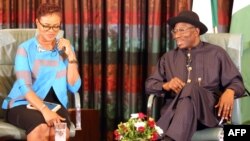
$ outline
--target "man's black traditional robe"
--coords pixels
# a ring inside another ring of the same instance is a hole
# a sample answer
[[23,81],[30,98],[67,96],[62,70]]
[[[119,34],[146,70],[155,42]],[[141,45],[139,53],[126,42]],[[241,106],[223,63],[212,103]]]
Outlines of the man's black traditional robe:
[[[244,94],[244,87],[242,77],[238,70],[228,55],[223,48],[204,42],[200,42],[198,46],[193,48],[190,50],[178,48],[166,53],[160,58],[155,71],[146,81],[146,92],[149,94],[160,94],[164,93],[169,97],[168,101],[162,110],[162,114],[157,123],[164,131],[165,134],[177,141],[191,140],[192,136],[197,129],[197,123],[199,122],[209,127],[215,127],[218,123],[217,111],[214,106],[216,105],[220,96],[225,89],[231,89],[235,91],[235,96],[238,97]],[[163,84],[175,77],[179,77],[185,83],[189,78],[191,83],[187,83],[179,94],[175,94],[172,92],[168,92],[162,89]],[[190,76],[188,78],[188,72],[187,65],[192,68],[190,72]],[[187,54],[191,54],[188,60]]]

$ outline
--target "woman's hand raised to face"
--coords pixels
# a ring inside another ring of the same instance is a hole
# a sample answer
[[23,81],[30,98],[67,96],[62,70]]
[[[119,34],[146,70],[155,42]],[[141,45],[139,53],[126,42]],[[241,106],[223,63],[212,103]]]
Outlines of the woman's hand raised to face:
[[57,42],[58,46],[58,50],[60,51],[64,51],[64,53],[68,56],[72,54],[73,53],[70,42],[69,40],[64,38],[60,38],[60,40],[59,38]]

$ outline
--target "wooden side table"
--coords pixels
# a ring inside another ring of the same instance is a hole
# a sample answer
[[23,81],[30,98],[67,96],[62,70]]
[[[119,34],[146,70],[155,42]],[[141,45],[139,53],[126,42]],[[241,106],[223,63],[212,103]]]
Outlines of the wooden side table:
[[[82,130],[77,130],[76,133],[75,137],[70,138],[70,141],[98,141],[102,140],[100,138],[101,127],[100,129],[100,114],[99,110],[91,109],[81,109],[81,124]],[[75,124],[76,118],[76,113],[75,109],[69,109],[70,117],[73,123]]]

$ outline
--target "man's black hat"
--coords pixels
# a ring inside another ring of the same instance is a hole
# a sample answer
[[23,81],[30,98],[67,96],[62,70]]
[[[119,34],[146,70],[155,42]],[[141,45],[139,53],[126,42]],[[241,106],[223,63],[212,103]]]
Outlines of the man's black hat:
[[174,17],[169,19],[168,23],[173,29],[175,25],[175,24],[181,22],[183,22],[191,24],[200,29],[200,35],[201,35],[207,32],[208,28],[207,30],[206,24],[205,26],[201,21],[200,23],[199,17],[195,12],[191,11],[183,11],[181,12],[180,12],[178,16]]

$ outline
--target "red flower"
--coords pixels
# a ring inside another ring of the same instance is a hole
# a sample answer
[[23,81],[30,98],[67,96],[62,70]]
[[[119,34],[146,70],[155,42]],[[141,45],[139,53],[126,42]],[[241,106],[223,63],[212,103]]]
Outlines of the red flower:
[[118,130],[118,129],[114,131],[115,139],[115,140],[119,140],[121,136]]
[[138,113],[138,118],[140,119],[144,119],[146,116],[142,113]]
[[160,135],[161,136],[163,133],[163,132],[161,128],[157,126],[154,119],[150,117],[146,118],[148,117],[142,113],[133,113],[130,118],[126,123],[122,123],[118,124],[118,129],[114,131],[115,139],[116,140],[123,141],[121,140],[132,141],[143,138],[144,139],[152,141],[156,141]]
[[152,136],[150,140],[153,141],[157,140],[158,136],[158,133],[156,131],[152,133]]
[[149,118],[148,121],[148,123],[149,127],[154,128],[155,126],[155,122],[153,118]]
[[143,133],[145,130],[145,128],[141,126],[140,128],[139,126],[138,130],[137,128],[138,132]]

